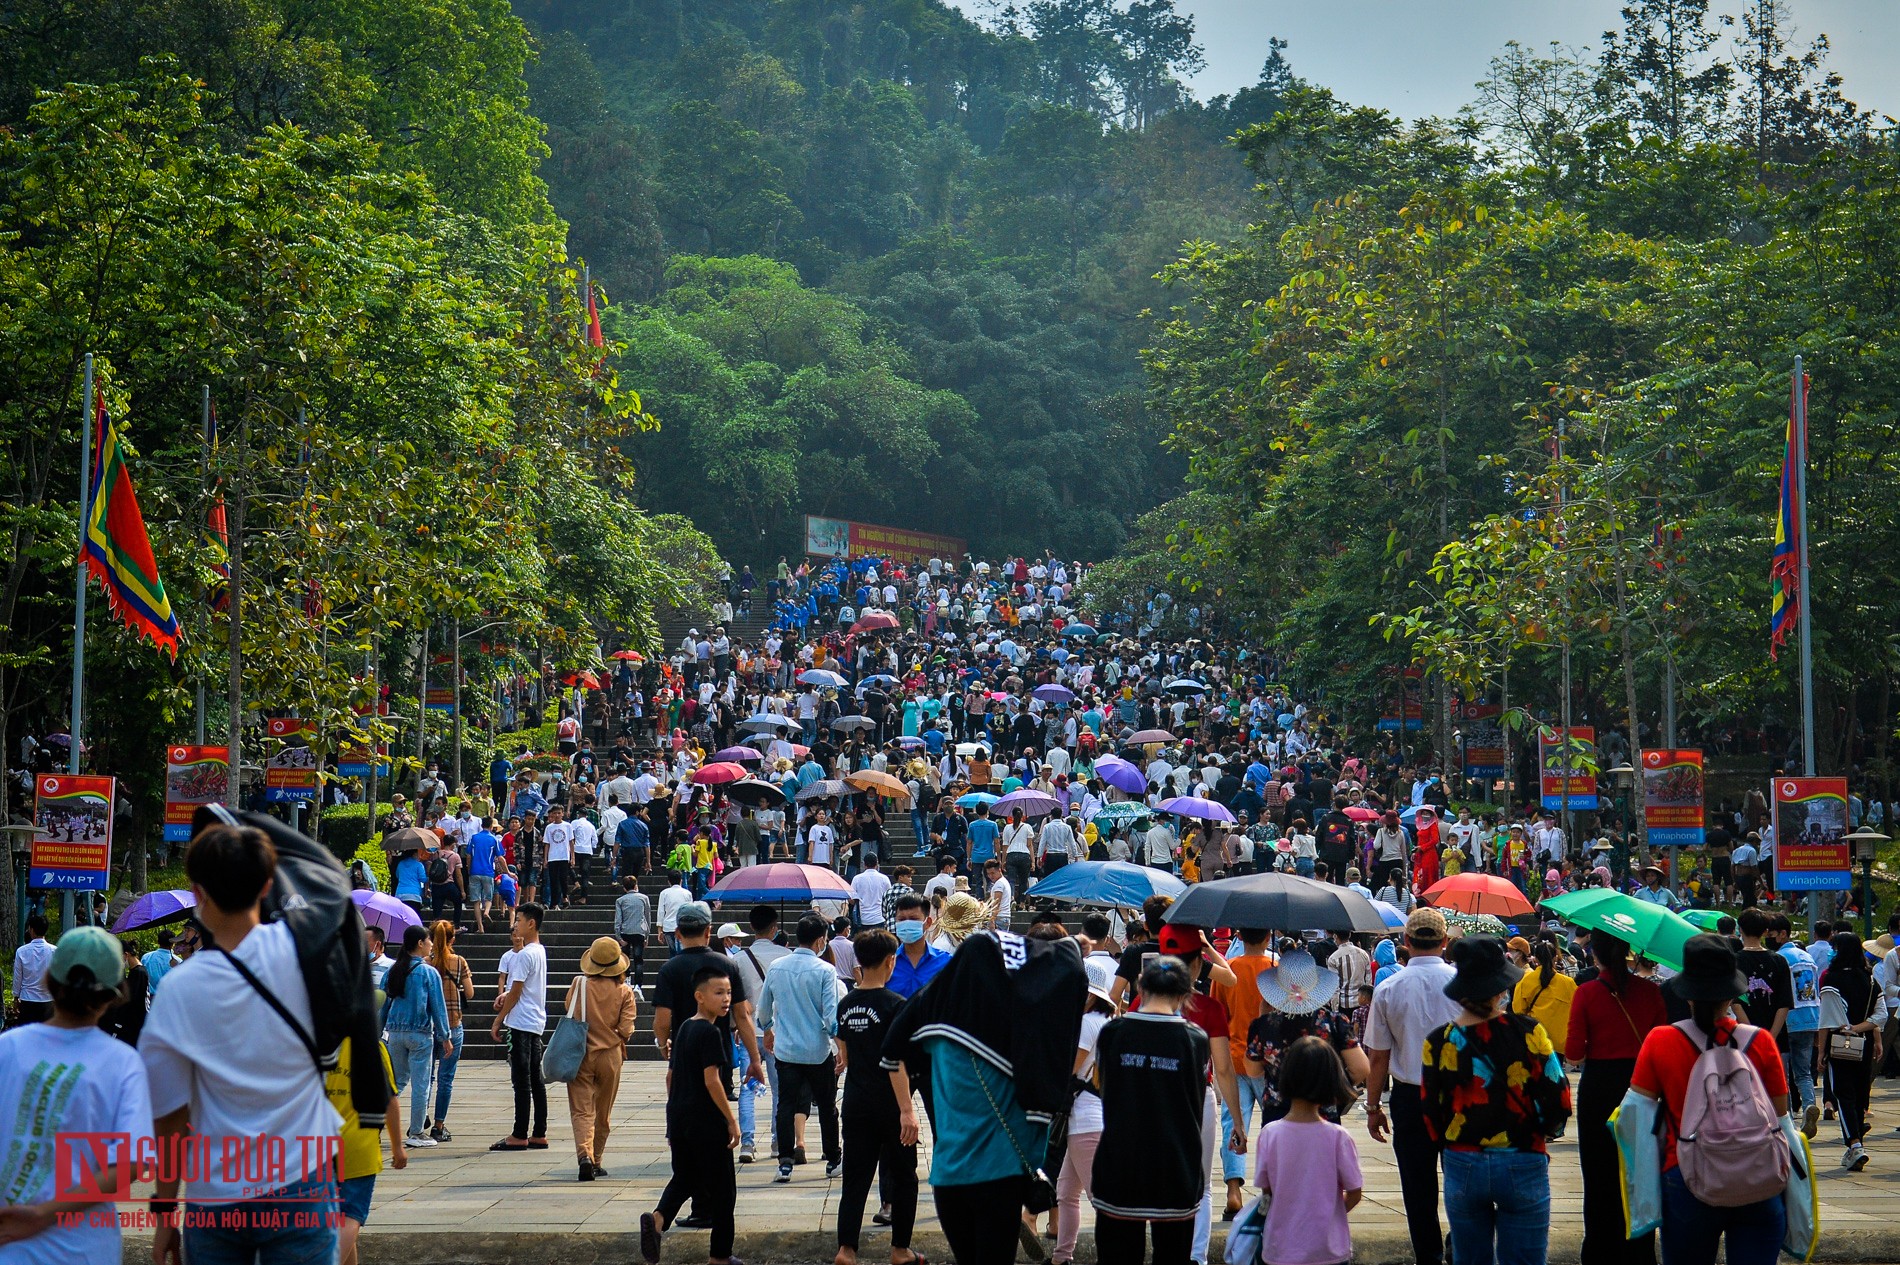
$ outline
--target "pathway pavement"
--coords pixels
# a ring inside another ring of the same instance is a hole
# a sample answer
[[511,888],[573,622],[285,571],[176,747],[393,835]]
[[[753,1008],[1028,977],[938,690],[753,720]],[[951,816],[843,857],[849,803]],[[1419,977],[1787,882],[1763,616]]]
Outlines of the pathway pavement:
[[[500,1262],[637,1260],[638,1216],[653,1207],[670,1173],[663,1135],[664,1066],[630,1062],[626,1067],[605,1162],[613,1177],[591,1183],[577,1182],[564,1089],[550,1087],[550,1151],[496,1155],[485,1148],[511,1128],[512,1102],[505,1064],[464,1062],[456,1080],[450,1144],[412,1152],[408,1169],[382,1174],[362,1246],[365,1262]],[[1900,1090],[1882,1085],[1874,1094],[1873,1162],[1863,1174],[1847,1174],[1838,1167],[1840,1148],[1823,1127],[1815,1155],[1823,1178],[1823,1243],[1816,1260],[1900,1263]],[[834,1250],[837,1182],[825,1180],[813,1121],[807,1146],[815,1162],[798,1168],[790,1185],[775,1185],[770,1162],[740,1166],[737,1253],[749,1262],[830,1262]],[[1366,1183],[1365,1200],[1352,1215],[1356,1260],[1376,1263],[1409,1261],[1398,1179],[1389,1148],[1369,1140],[1362,1111],[1347,1120],[1357,1139]],[[1574,1141],[1565,1138],[1552,1146],[1552,1261],[1576,1261],[1581,1219],[1581,1189]],[[948,1258],[925,1185],[918,1217],[918,1247],[938,1262]],[[668,1235],[667,1261],[704,1261],[706,1235],[681,1231]],[[863,1260],[874,1265],[887,1256],[887,1231],[866,1225]],[[769,1154],[769,1098],[760,1097],[760,1153]],[[1094,1259],[1085,1233],[1079,1258]],[[128,1244],[127,1260],[150,1260]]]

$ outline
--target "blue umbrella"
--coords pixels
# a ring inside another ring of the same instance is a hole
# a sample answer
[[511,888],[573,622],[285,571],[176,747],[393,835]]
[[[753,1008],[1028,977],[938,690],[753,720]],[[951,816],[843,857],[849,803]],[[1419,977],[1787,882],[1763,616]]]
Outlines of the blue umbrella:
[[955,801],[958,806],[969,808],[974,808],[980,805],[993,805],[998,802],[1000,797],[986,792],[970,792],[960,797]]
[[900,684],[899,679],[889,674],[874,674],[863,678],[858,682],[857,691],[860,695],[867,689],[880,689],[885,686],[895,686]]
[[1048,877],[1033,884],[1026,894],[1032,898],[1117,908],[1139,908],[1145,900],[1154,895],[1177,897],[1186,890],[1186,884],[1172,874],[1150,867],[1115,861],[1084,861],[1065,864]]
[[1143,803],[1136,801],[1119,801],[1106,805],[1090,818],[1091,821],[1115,823],[1149,817],[1153,815],[1151,810]]
[[1391,903],[1376,899],[1369,899],[1369,902],[1379,914],[1389,928],[1396,929],[1402,929],[1406,922],[1406,915]]

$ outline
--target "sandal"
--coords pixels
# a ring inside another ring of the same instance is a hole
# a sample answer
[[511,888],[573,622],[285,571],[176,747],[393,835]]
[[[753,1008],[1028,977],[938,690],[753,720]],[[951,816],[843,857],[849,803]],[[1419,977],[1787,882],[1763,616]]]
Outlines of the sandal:
[[526,1145],[526,1149],[535,1150],[544,1150],[549,1149],[549,1143],[545,1137],[537,1139],[530,1139]]
[[530,1144],[525,1142],[517,1143],[512,1140],[512,1134],[510,1137],[493,1143],[488,1149],[493,1152],[514,1151],[524,1151],[528,1149]]

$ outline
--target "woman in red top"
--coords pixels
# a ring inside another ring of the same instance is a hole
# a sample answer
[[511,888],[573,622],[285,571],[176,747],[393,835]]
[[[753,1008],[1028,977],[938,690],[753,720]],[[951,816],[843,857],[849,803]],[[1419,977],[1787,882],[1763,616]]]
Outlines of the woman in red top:
[[1584,1235],[1581,1252],[1581,1265],[1653,1265],[1654,1234],[1627,1241],[1617,1147],[1607,1122],[1629,1088],[1638,1053],[1649,1032],[1668,1023],[1661,990],[1654,982],[1634,976],[1628,967],[1628,944],[1599,930],[1592,937],[1591,950],[1599,975],[1579,986],[1573,995],[1564,1058],[1582,1068],[1577,1094],[1578,1147],[1582,1170]]
[[[1776,1265],[1786,1228],[1785,1206],[1779,1194],[1740,1207],[1718,1207],[1702,1202],[1688,1188],[1678,1165],[1675,1121],[1681,1118],[1692,1072],[1705,1042],[1728,1041],[1738,1025],[1730,1012],[1735,998],[1747,993],[1747,977],[1737,969],[1735,952],[1727,940],[1712,933],[1691,937],[1684,947],[1684,970],[1669,983],[1678,998],[1691,1004],[1691,1020],[1703,1035],[1700,1042],[1675,1025],[1654,1028],[1641,1046],[1631,1081],[1631,1091],[1661,1101],[1666,1132],[1662,1169],[1662,1256],[1667,1265],[1712,1265],[1725,1238],[1728,1265]],[[1788,1087],[1776,1040],[1759,1028],[1744,1051],[1777,1113],[1787,1115]]]

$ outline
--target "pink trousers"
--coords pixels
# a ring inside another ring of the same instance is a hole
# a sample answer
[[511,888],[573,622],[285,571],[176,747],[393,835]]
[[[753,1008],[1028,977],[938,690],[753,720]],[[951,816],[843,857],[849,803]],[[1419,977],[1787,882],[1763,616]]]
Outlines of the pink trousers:
[[1101,1134],[1097,1131],[1080,1134],[1072,1133],[1068,1135],[1064,1161],[1057,1183],[1058,1201],[1056,1211],[1056,1245],[1052,1260],[1059,1265],[1072,1261],[1081,1224],[1082,1206],[1091,1182],[1093,1161]]

